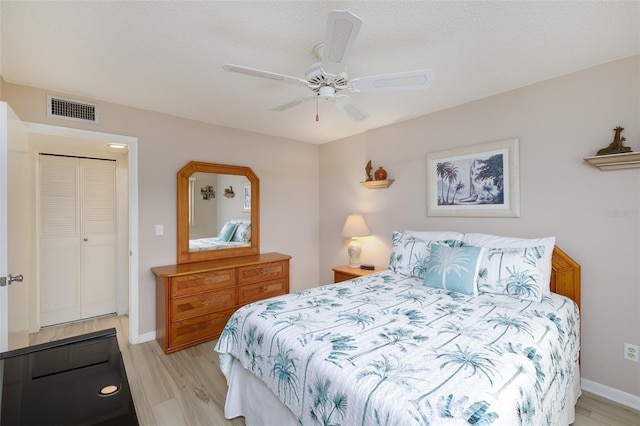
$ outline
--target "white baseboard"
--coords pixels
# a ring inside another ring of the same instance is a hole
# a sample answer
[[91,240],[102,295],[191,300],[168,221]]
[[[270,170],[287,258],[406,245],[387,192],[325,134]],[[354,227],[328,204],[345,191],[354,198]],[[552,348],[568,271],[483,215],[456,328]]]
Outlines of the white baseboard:
[[136,343],[134,344],[138,344],[154,340],[156,339],[156,333],[157,332],[154,331],[138,335],[138,339]]
[[601,397],[636,410],[640,410],[640,396],[633,395],[605,385],[585,379],[581,379],[581,388],[586,391]]

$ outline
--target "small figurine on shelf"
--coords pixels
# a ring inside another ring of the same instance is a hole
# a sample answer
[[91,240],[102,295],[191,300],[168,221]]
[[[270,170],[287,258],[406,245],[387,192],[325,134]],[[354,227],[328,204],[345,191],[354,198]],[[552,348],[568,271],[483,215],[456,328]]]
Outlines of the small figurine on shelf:
[[621,132],[625,129],[619,125],[614,129],[614,139],[608,147],[601,149],[597,152],[597,155],[602,155],[617,154],[622,153],[631,152],[631,147],[625,147],[623,144],[626,138],[622,137]]
[[372,175],[371,174],[372,167],[371,160],[369,160],[365,168],[366,174],[367,176],[366,181],[372,181],[373,179]]
[[375,171],[374,175],[376,180],[385,180],[387,177],[387,173],[385,169],[381,166]]

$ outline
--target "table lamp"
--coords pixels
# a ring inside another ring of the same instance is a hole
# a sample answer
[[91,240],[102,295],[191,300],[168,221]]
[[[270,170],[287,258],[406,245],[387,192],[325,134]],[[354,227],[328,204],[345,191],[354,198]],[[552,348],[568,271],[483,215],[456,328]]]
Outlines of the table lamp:
[[363,218],[360,214],[350,214],[347,218],[342,231],[342,236],[351,238],[351,241],[348,246],[349,263],[349,267],[354,268],[360,268],[360,263],[359,259],[361,251],[361,245],[357,238],[364,237],[372,235]]

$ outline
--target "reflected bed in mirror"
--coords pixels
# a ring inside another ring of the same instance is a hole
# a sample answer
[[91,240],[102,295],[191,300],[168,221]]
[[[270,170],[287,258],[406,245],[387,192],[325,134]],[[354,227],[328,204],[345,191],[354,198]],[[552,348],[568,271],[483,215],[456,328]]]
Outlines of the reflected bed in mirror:
[[178,263],[186,263],[255,254],[259,253],[259,179],[251,169],[247,167],[199,162],[189,163],[178,172]]

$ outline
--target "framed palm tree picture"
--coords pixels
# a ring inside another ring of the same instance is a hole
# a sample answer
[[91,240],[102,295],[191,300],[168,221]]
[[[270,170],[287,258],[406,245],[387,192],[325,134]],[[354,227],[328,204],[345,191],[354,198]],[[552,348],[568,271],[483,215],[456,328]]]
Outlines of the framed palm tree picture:
[[519,217],[519,140],[515,138],[427,154],[426,159],[427,216],[496,217]]

